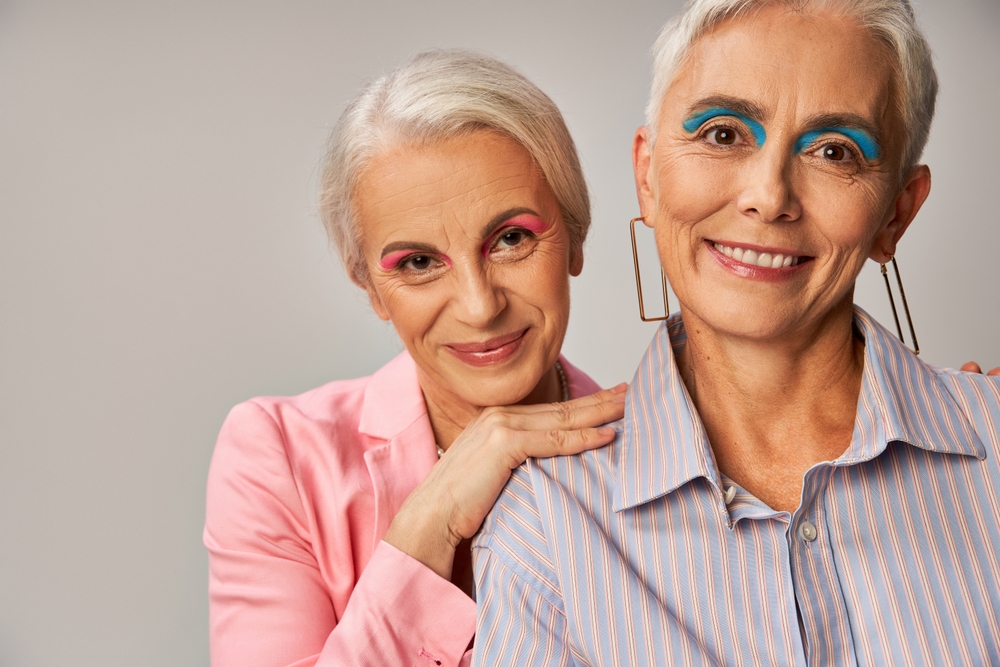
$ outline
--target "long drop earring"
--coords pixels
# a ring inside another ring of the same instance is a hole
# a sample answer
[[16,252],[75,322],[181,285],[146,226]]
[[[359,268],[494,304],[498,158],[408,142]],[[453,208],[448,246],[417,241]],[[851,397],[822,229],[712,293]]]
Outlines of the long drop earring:
[[[897,263],[894,255],[887,255],[892,264],[895,273],[898,286],[913,345],[912,351],[918,355],[920,350],[911,316],[909,311],[907,302]],[[889,280],[885,263],[881,263],[881,273],[884,279],[889,298],[892,311],[899,338],[905,345],[905,341],[901,327]]]
[[635,232],[635,226],[636,222],[644,221],[644,217],[637,217],[630,220],[630,227],[633,256],[640,315],[641,320],[645,322],[659,321],[668,319],[670,312],[667,293],[667,282],[661,266],[660,272],[663,301],[665,314],[661,317],[646,317],[644,310],[644,304],[642,290],[640,271]]

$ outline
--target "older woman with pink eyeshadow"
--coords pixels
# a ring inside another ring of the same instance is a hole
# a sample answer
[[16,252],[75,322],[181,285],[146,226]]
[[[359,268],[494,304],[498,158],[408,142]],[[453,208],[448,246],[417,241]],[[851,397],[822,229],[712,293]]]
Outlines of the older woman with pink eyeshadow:
[[461,51],[425,53],[368,86],[348,107],[335,128],[322,186],[325,223],[352,280],[367,292],[377,316],[391,322],[407,350],[368,378],[335,382],[292,398],[258,398],[235,407],[222,428],[210,470],[204,540],[209,552],[212,665],[225,666],[468,664],[475,623],[469,542],[511,474],[527,457],[569,454],[608,443],[615,432],[598,426],[622,415],[625,386],[605,391],[559,355],[569,316],[569,277],[580,273],[590,216],[587,190],[573,143],[556,105],[535,86],[499,61]]

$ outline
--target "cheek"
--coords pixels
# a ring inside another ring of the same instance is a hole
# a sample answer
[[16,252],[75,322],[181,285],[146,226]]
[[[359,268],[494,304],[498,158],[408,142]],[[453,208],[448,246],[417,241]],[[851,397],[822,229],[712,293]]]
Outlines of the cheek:
[[569,291],[568,244],[558,242],[540,243],[531,256],[522,261],[510,264],[501,264],[494,267],[492,278],[510,292],[518,295],[521,301],[534,306],[548,313],[552,311],[564,310],[568,311]]
[[882,189],[866,184],[855,182],[848,185],[818,183],[803,194],[804,210],[811,212],[816,225],[833,249],[845,254],[857,253],[867,257],[873,240],[881,227],[890,203]]
[[689,155],[682,151],[663,155],[657,164],[657,188],[655,207],[658,216],[682,222],[696,222],[725,206],[734,196],[731,185],[737,182],[738,166],[731,161],[697,155]]
[[387,282],[380,284],[376,283],[375,289],[402,342],[419,339],[433,327],[440,309],[442,298],[439,287],[424,285],[416,288],[393,282]]

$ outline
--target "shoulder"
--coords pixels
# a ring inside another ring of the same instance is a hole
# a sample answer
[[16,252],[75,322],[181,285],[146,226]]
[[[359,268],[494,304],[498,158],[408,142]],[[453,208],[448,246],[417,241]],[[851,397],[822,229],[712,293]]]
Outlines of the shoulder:
[[370,377],[332,382],[299,395],[287,397],[269,396],[256,397],[238,404],[230,411],[221,428],[214,456],[218,457],[228,451],[257,457],[269,451],[309,450],[331,439],[340,440],[357,434],[365,393]]
[[931,366],[930,369],[947,390],[984,444],[993,452],[1000,452],[1000,377],[966,372],[952,369]]
[[574,526],[608,521],[613,513],[612,502],[617,486],[617,468],[621,443],[622,422],[614,422],[619,434],[611,444],[575,455],[529,460],[514,470],[509,481],[477,536],[475,546],[488,551],[507,568],[531,582],[532,586],[554,604],[558,604],[560,585],[557,573],[571,548]]
[[262,396],[253,398],[239,404],[231,410],[226,420],[226,426],[238,426],[245,423],[253,427],[270,424],[283,431],[307,424],[323,424],[357,428],[364,400],[365,391],[372,378],[368,377],[334,381],[295,396]]

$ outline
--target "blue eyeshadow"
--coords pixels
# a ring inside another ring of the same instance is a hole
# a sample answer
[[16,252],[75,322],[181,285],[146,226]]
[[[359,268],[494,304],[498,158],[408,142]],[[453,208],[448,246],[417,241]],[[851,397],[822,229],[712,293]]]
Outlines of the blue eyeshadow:
[[822,135],[828,133],[838,133],[848,137],[855,142],[866,159],[874,160],[879,157],[880,151],[877,143],[870,134],[857,128],[841,127],[828,127],[804,133],[797,141],[795,145],[795,153],[801,152],[810,146]]
[[712,107],[696,114],[690,117],[683,122],[682,126],[685,131],[689,133],[695,132],[702,124],[711,119],[720,116],[729,116],[737,118],[745,124],[750,130],[754,136],[756,144],[759,146],[763,145],[766,139],[766,132],[762,125],[756,121],[744,115],[730,109],[722,107]]

